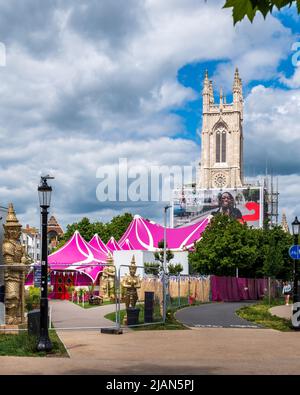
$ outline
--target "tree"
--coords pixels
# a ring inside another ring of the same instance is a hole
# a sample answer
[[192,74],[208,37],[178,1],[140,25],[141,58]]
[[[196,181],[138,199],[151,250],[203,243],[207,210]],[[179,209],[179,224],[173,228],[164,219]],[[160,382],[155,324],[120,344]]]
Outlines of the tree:
[[249,231],[247,224],[243,224],[232,218],[222,214],[218,214],[213,218],[205,231],[201,240],[196,245],[195,252],[189,254],[189,260],[197,272],[204,274],[229,275],[234,275],[237,267],[239,270],[240,275],[244,275],[248,272],[256,258],[257,254],[255,239]]
[[290,279],[292,275],[293,267],[291,258],[289,256],[288,251],[289,247],[293,244],[292,236],[288,233],[284,232],[280,225],[275,227],[264,231],[264,244],[262,248],[264,253],[264,258],[262,268],[262,273],[266,276],[271,277],[275,277],[283,279]]
[[158,263],[153,262],[147,263],[145,261],[144,265],[144,269],[146,274],[158,275],[161,269],[161,264],[157,262]]
[[201,240],[196,245],[195,252],[189,254],[189,262],[196,271],[203,274],[230,275],[234,275],[236,267],[239,267],[239,275],[246,277],[260,277],[267,276],[285,279],[290,278],[292,271],[292,263],[288,253],[288,249],[292,243],[292,236],[286,232],[279,226],[269,229],[257,229],[249,228],[246,224],[242,224],[235,220],[223,215],[219,215],[214,217],[209,225],[206,229]]
[[178,263],[179,264],[169,264],[168,267],[168,273],[171,275],[178,275],[183,271],[183,267],[182,265]]
[[272,13],[275,7],[279,10],[284,7],[288,5],[290,6],[294,4],[297,5],[297,10],[300,14],[300,0],[227,0],[223,8],[232,8],[232,12],[234,23],[235,24],[243,19],[247,16],[250,21],[252,22],[257,12],[261,12],[265,19],[268,13]]
[[[154,253],[155,260],[156,260],[160,261],[163,266],[164,260],[164,240],[158,242],[158,249],[159,247],[160,251]],[[174,258],[174,255],[171,250],[167,249],[166,251],[166,263],[169,263],[170,260]],[[166,247],[167,248],[167,244]]]
[[107,237],[103,237],[103,240],[108,240],[104,242],[108,241],[111,236],[112,236],[117,240],[119,240],[123,235],[130,223],[133,219],[133,217],[131,213],[124,213],[124,214],[116,216],[112,218],[111,222],[107,223],[106,225],[108,233]]
[[59,248],[67,242],[72,236],[77,229],[83,238],[88,241],[97,233],[106,244],[112,235],[116,240],[120,239],[126,230],[133,218],[132,214],[128,213],[124,213],[126,214],[115,216],[110,222],[106,223],[99,222],[99,221],[92,223],[90,221],[87,217],[82,218],[78,223],[74,223],[67,226],[67,230],[60,240],[59,244]]

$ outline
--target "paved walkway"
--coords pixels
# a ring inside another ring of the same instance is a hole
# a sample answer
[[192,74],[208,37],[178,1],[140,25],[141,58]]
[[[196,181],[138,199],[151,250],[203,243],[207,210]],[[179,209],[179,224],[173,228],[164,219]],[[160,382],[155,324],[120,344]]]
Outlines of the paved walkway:
[[179,310],[175,315],[177,320],[190,327],[209,327],[232,328],[260,328],[259,325],[249,322],[241,318],[236,314],[236,310],[244,306],[255,303],[252,301],[250,302],[214,303],[210,303],[197,306],[189,307]]
[[[116,310],[115,304],[111,304],[94,307],[87,309],[85,309],[70,302],[71,301],[52,300],[50,301],[51,313],[51,320],[55,328],[72,328],[70,329],[79,328],[93,328],[93,329],[106,327],[110,327],[115,326],[113,322],[103,317],[107,314]],[[121,305],[121,309],[124,307]]]
[[283,305],[274,307],[270,309],[269,310],[271,314],[279,317],[287,319],[291,319],[292,311],[292,304],[291,304],[288,306]]
[[100,374],[104,375],[113,374],[121,375],[130,374],[134,375],[145,374],[173,374],[179,375],[186,374],[207,375],[224,374],[300,374],[300,347],[295,347],[300,341],[300,332],[282,332],[266,329],[255,330],[245,328],[241,329],[235,328],[230,329],[220,328],[199,328],[190,330],[156,331],[131,331],[122,335],[114,335],[102,334],[98,331],[59,331],[58,334],[69,350],[70,358],[58,358],[0,357],[1,374]]

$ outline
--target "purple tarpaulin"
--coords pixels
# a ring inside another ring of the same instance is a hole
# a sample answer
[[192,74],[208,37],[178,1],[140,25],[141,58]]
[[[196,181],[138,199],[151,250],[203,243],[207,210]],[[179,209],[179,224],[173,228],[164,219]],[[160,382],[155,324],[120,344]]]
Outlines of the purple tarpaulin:
[[256,300],[262,298],[266,292],[267,288],[267,279],[258,279],[240,278],[232,277],[216,276],[212,275],[211,278],[211,289],[212,301],[229,301],[252,300]]

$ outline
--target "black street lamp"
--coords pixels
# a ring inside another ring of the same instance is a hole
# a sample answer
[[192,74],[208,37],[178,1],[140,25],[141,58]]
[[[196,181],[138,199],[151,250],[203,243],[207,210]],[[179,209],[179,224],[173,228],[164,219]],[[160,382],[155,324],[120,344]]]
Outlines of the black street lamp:
[[[298,260],[294,259],[294,275],[293,296],[293,315],[297,313],[298,309],[297,305],[295,304],[299,301],[298,288],[298,278],[297,261]],[[294,238],[294,245],[298,245],[298,238],[300,231],[300,222],[296,216],[295,219],[292,223],[292,231]],[[300,329],[300,326],[295,326],[293,325],[295,329]]]
[[48,209],[50,205],[51,197],[52,187],[47,184],[47,179],[53,179],[54,177],[46,176],[41,178],[41,182],[38,187],[39,201],[41,209],[42,230],[41,257],[41,288],[40,311],[40,335],[39,340],[37,346],[37,351],[45,351],[47,352],[52,350],[52,344],[49,337],[48,328],[48,248],[47,237]]

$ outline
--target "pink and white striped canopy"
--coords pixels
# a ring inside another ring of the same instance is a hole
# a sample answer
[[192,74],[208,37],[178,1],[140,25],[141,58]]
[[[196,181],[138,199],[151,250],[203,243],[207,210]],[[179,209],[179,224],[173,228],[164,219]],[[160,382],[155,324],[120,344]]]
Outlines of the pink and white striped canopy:
[[119,244],[122,250],[134,250],[133,246],[132,245],[128,239],[127,238],[123,244]]
[[[95,282],[106,263],[108,252],[112,252],[118,250],[142,250],[155,251],[158,247],[158,243],[164,239],[164,227],[139,216],[135,216],[120,240],[119,243],[112,237],[105,246],[98,235],[94,236],[88,244],[77,230],[69,241],[62,247],[48,257],[49,267],[53,270],[71,270],[86,274]],[[166,228],[167,248],[174,250],[181,250],[193,248],[195,242],[199,240],[209,221],[209,216],[203,220],[195,224],[179,228]]]
[[[164,239],[164,227],[160,225],[136,215],[119,241],[119,245],[123,246],[127,239],[133,248],[133,249],[154,251],[158,247],[158,243]],[[208,217],[199,222],[191,225],[179,228],[166,228],[167,246],[168,248],[174,250],[179,250],[188,249],[192,247],[196,241],[200,239],[204,230],[209,222],[209,218]]]
[[104,253],[106,256],[110,251],[103,241],[101,239],[98,234],[95,234],[91,240],[90,239],[89,245],[93,247],[99,251]]
[[123,250],[122,249],[118,243],[114,238],[115,237],[111,237],[107,244],[106,245],[106,246],[111,252],[119,250]]
[[107,258],[105,254],[99,251],[87,243],[77,230],[75,232],[69,241],[61,248],[48,256],[48,263],[51,270],[68,270],[75,271],[86,274],[95,282],[100,272],[102,271]]

